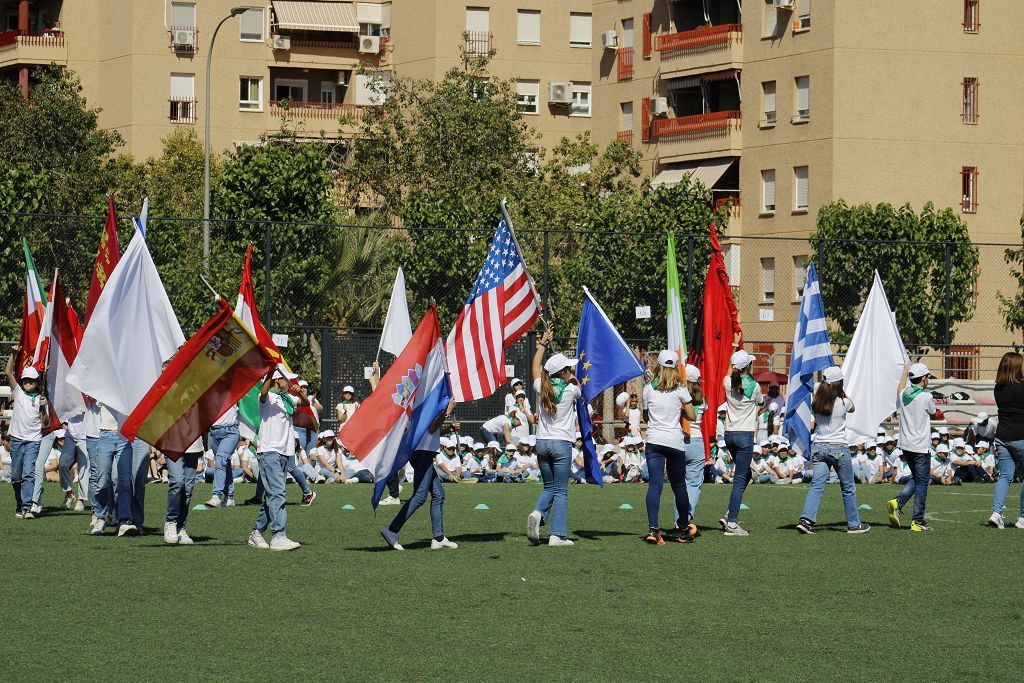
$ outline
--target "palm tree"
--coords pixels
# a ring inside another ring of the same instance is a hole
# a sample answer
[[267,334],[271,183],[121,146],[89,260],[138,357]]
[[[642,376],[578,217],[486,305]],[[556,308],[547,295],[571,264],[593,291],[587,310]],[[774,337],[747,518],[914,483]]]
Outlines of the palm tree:
[[336,258],[327,293],[334,305],[338,327],[376,327],[382,325],[385,318],[395,271],[394,245],[399,238],[397,230],[356,226],[344,227],[335,244]]

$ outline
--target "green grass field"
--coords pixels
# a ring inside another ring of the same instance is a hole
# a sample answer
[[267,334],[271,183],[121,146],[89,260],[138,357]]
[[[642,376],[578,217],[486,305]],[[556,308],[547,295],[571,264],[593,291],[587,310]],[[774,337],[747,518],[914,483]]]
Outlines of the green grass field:
[[[461,547],[454,551],[430,551],[428,510],[422,509],[401,534],[405,552],[386,551],[377,532],[398,508],[382,508],[375,518],[369,506],[369,486],[321,486],[313,508],[298,507],[298,488],[289,484],[288,534],[305,545],[291,554],[254,550],[244,544],[257,510],[251,507],[192,512],[188,529],[198,543],[190,547],[168,547],[161,542],[166,486],[147,488],[147,536],[122,539],[87,536],[88,515],[52,510],[37,520],[15,520],[11,486],[0,489],[3,584],[7,598],[0,625],[0,680],[441,680],[823,680],[1018,680],[1024,661],[1024,607],[1020,594],[1024,531],[985,529],[992,488],[980,485],[930,490],[931,534],[915,534],[885,526],[885,502],[897,489],[887,486],[858,487],[864,518],[876,527],[866,536],[845,535],[839,491],[830,485],[819,517],[820,533],[808,538],[793,530],[807,487],[752,486],[741,520],[752,536],[726,539],[716,528],[730,489],[706,485],[697,516],[704,534],[692,545],[646,546],[640,539],[646,527],[643,484],[569,488],[569,528],[578,545],[568,548],[532,547],[525,537],[525,521],[540,485],[448,486],[445,530]],[[1008,517],[1013,522],[1020,488],[1013,486]],[[59,489],[50,484],[44,502],[56,506]],[[208,498],[210,486],[197,486],[193,504]],[[662,523],[672,514],[666,488]],[[252,484],[236,492],[239,501],[252,494]]]

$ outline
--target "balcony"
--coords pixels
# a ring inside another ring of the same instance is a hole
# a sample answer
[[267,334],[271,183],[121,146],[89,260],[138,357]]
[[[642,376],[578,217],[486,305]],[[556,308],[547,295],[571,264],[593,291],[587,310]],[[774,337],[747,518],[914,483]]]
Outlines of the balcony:
[[656,36],[655,49],[660,55],[662,76],[666,78],[674,76],[737,66],[742,63],[742,24],[723,24]]
[[173,97],[168,99],[169,105],[169,119],[172,123],[185,124],[194,124],[196,120],[197,101],[195,98]]
[[635,49],[632,47],[624,47],[617,50],[618,80],[628,80],[633,78],[634,72],[634,53]]
[[630,145],[633,145],[634,134],[632,130],[626,130],[622,131],[618,131],[616,135],[616,140],[623,141]]
[[[360,105],[282,100],[283,101],[271,100],[269,112],[273,120],[286,116],[303,121],[318,121],[317,126],[323,126],[324,132],[329,135],[339,135],[344,132],[351,134],[355,125],[361,122],[364,107]],[[343,116],[347,119],[343,126],[339,120]]]
[[21,65],[45,65],[52,62],[61,65],[67,65],[67,54],[63,32],[56,30],[37,33],[24,33],[15,29],[0,33],[0,68]]
[[480,56],[489,54],[492,44],[493,33],[485,31],[467,31],[465,34],[465,54]]
[[660,161],[667,162],[714,155],[740,156],[742,144],[740,126],[742,113],[738,110],[716,112],[653,120],[650,142],[657,144],[657,155]]

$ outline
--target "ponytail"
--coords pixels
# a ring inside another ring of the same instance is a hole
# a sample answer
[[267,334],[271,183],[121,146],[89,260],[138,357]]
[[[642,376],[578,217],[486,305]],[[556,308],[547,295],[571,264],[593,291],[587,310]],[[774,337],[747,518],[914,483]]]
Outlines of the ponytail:
[[742,381],[741,377],[742,375],[741,371],[733,367],[730,378],[732,391],[738,393],[742,391]]
[[557,405],[554,388],[551,381],[551,376],[546,370],[542,370],[541,379],[541,403],[543,410],[547,413],[554,415],[557,411]]

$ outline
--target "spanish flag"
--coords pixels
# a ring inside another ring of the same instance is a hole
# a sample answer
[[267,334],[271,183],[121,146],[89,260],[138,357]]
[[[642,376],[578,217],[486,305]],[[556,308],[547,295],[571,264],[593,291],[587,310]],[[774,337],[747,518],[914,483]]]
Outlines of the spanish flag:
[[175,460],[209,429],[219,416],[238,401],[277,366],[273,351],[264,347],[224,302],[220,301],[220,310],[191,338],[179,350],[121,428],[121,432],[128,440],[138,436]]

